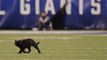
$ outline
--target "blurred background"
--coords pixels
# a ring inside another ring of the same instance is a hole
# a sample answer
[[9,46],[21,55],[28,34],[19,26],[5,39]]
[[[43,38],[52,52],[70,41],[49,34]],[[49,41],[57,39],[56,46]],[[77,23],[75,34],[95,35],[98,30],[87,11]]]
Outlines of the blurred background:
[[[53,28],[56,28],[53,30],[72,30],[72,29],[76,30],[80,29],[93,30],[97,29],[99,30],[103,30],[107,29],[107,3],[106,5],[107,1],[107,0],[101,0],[101,2],[99,2],[101,5],[101,13],[98,15],[92,15],[90,11],[92,7],[93,8],[95,8],[91,6],[91,0],[84,0],[83,7],[84,8],[83,15],[79,15],[79,11],[78,13],[79,7],[78,9],[79,5],[79,0],[72,0],[71,7],[72,13],[73,14],[69,15],[64,12],[63,13],[62,15],[64,16],[59,16],[62,17],[63,20],[60,19],[58,20],[57,14],[61,15],[61,14],[57,12],[60,12],[61,8],[60,9],[60,4],[62,0],[52,0],[53,2],[56,14],[53,15],[50,11],[46,14],[50,17],[50,21],[51,19],[53,24],[54,21],[53,27],[54,26]],[[48,0],[40,0],[40,14],[35,14],[36,9],[35,8],[35,1],[37,0],[31,0],[30,2],[26,2],[26,0],[25,1],[25,3],[30,4],[31,7],[30,10],[31,11],[29,15],[22,15],[20,12],[20,0],[0,0],[0,8],[1,10],[5,10],[6,12],[6,14],[4,15],[0,15],[0,29],[25,29],[23,30],[29,29],[38,28],[38,22],[39,18],[41,15],[41,13],[44,9],[46,5],[47,1]],[[55,19],[53,19],[53,18],[57,18]],[[64,9],[64,6],[63,7]]]

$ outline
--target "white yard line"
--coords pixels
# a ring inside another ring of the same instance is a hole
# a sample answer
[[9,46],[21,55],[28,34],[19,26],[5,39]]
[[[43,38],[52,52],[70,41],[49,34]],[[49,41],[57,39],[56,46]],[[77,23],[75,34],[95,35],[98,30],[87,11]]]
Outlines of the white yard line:
[[60,36],[61,37],[53,36],[45,36],[43,37],[38,36],[34,37],[22,37],[26,39],[26,38],[30,38],[41,39],[60,39],[64,40],[71,39],[82,39],[84,37],[66,37],[62,36],[64,37]]
[[0,40],[0,42],[14,42],[14,40]]
[[0,34],[106,34],[107,36],[107,31],[22,31],[24,30],[20,31],[6,31],[8,30],[4,31],[2,30],[1,29]]
[[[58,39],[63,40],[72,40],[70,39],[74,40],[78,39],[82,39],[82,37],[57,37],[53,36],[47,37],[49,36],[45,37],[42,37],[38,36],[36,37],[26,37],[20,38],[23,39],[30,38],[34,39],[34,38],[38,40],[39,39],[48,39],[53,40],[54,38],[54,40]],[[14,40],[0,40],[0,42],[14,42],[15,38]],[[16,40],[20,40],[21,39],[16,39]]]

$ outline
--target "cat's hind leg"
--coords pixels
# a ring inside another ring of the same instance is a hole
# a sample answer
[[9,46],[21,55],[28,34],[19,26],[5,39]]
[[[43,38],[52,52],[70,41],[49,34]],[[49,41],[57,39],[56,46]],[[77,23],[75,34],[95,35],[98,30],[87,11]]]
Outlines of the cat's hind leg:
[[33,46],[36,50],[37,48],[37,50],[40,55],[41,52],[38,46]]
[[30,53],[31,51],[31,47],[28,47],[28,52],[26,53]]

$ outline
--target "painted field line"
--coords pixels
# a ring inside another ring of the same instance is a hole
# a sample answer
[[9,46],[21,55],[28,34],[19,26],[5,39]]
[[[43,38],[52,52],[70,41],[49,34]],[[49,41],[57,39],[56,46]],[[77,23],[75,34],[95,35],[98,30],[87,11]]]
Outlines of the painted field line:
[[45,37],[47,36],[43,37],[38,36],[34,37],[23,37],[24,39],[29,38],[42,39],[60,39],[64,40],[71,39],[83,39],[83,37],[67,37],[61,36],[63,37],[59,36],[61,37],[53,36],[49,36]]
[[0,42],[13,42],[15,39],[17,40],[30,38],[35,39],[45,39],[43,40],[48,39],[57,39],[63,40],[67,40],[71,39],[69,40],[73,39],[71,40],[76,39],[74,40],[79,39],[83,39],[83,37],[59,37],[51,36],[43,37],[37,36],[39,37],[34,37],[30,36],[32,37],[26,37],[18,38],[20,37],[16,38],[13,38],[14,40],[0,40]]
[[21,30],[23,31],[14,31],[16,30],[12,31],[9,31],[5,30],[7,31],[3,30],[5,31],[1,30],[0,33],[1,34],[106,34],[107,36],[107,31],[84,31],[86,30],[82,31],[71,31],[73,30],[69,31],[27,31],[25,30],[26,31]]
[[14,40],[0,40],[0,42],[14,42]]

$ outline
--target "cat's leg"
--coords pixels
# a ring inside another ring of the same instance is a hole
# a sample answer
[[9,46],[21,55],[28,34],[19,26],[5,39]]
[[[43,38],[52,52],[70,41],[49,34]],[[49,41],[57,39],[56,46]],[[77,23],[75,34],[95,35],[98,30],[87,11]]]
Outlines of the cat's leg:
[[23,52],[24,54],[25,52],[26,54],[25,49],[24,47],[19,49],[21,50],[17,53],[20,54]]
[[21,49],[20,47],[20,52],[19,50],[18,54],[21,54],[23,51],[22,47]]
[[36,50],[37,48],[38,53],[42,53],[41,52],[38,46],[33,46]]
[[25,51],[25,47],[23,50],[23,53],[28,53]]
[[26,53],[30,53],[31,51],[31,47],[28,47],[28,50],[30,50]]

